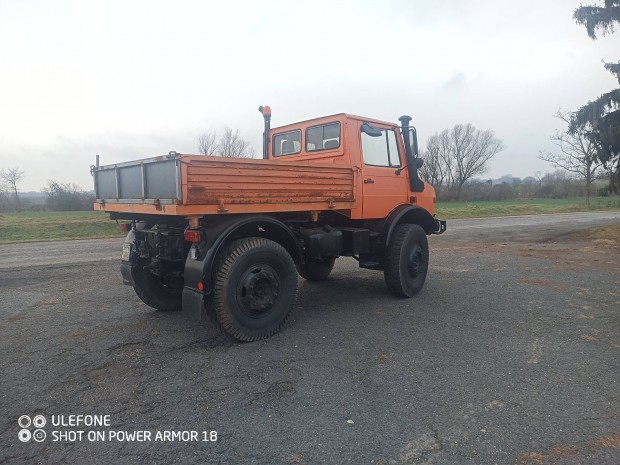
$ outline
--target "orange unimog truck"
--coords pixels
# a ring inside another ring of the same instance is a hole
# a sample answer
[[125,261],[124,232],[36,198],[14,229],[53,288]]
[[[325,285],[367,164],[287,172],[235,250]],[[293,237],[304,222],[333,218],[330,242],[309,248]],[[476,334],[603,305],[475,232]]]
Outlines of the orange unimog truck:
[[131,285],[142,302],[161,311],[180,310],[199,321],[208,315],[230,335],[245,342],[269,337],[281,329],[292,312],[298,294],[298,273],[307,280],[322,281],[328,277],[338,256],[352,256],[362,268],[382,270],[389,290],[399,297],[413,297],[423,288],[430,258],[427,235],[445,232],[446,223],[435,218],[435,193],[433,187],[420,179],[416,129],[408,125],[411,117],[401,116],[400,125],[347,114],[338,114],[270,129],[270,107],[259,107],[264,118],[263,159],[233,158],[187,155],[172,152],[165,156],[92,168],[96,197],[95,210],[107,211],[128,234],[122,249],[121,271],[124,283]]

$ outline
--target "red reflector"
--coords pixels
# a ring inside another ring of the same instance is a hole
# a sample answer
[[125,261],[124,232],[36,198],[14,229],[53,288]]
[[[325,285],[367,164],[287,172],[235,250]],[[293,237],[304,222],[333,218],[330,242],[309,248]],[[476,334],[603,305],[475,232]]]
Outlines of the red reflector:
[[201,236],[200,231],[196,230],[189,229],[184,232],[184,237],[186,241],[194,243],[197,243],[201,241]]
[[120,232],[129,232],[131,228],[131,224],[129,223],[120,223],[118,224]]
[[203,290],[204,292],[204,286],[203,282],[198,282],[197,285],[197,289],[202,292]]

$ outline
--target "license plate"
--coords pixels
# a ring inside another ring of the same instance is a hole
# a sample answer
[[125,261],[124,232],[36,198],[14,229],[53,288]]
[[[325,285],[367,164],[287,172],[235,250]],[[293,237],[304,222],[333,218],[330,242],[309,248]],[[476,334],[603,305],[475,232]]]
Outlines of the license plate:
[[130,260],[131,250],[132,244],[130,243],[124,243],[123,246],[121,260],[124,261],[128,261]]

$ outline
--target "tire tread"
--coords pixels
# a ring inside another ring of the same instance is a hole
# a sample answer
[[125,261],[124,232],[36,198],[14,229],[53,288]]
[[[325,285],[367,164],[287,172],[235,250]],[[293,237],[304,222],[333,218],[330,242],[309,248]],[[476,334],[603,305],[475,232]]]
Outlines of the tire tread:
[[260,247],[268,247],[281,256],[286,257],[290,261],[290,265],[294,270],[294,263],[286,249],[276,242],[263,238],[252,237],[237,240],[231,243],[221,254],[215,269],[215,276],[213,292],[210,301],[211,305],[207,307],[207,313],[212,320],[216,321],[218,326],[235,339],[246,342],[254,341],[270,337],[280,331],[290,317],[298,295],[298,286],[295,286],[292,304],[286,315],[276,326],[256,335],[245,334],[232,323],[232,316],[226,304],[225,288],[231,271],[238,259],[253,249]]
[[[420,291],[422,286],[412,294],[407,292],[400,268],[400,263],[402,250],[406,241],[410,235],[422,233],[426,239],[426,234],[422,228],[416,224],[399,224],[396,228],[391,239],[386,255],[386,260],[384,274],[385,280],[388,288],[395,296],[406,298],[416,294]],[[428,245],[426,242],[426,250],[428,250]]]

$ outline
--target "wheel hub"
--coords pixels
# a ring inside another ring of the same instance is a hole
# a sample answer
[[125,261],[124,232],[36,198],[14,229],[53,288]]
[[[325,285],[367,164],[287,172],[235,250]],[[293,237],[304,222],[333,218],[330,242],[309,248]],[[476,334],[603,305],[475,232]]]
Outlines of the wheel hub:
[[424,262],[424,256],[422,248],[417,244],[411,251],[409,257],[407,267],[408,265],[408,272],[411,277],[415,278],[419,275],[423,268]]
[[245,273],[240,280],[237,290],[237,298],[241,308],[247,314],[254,317],[260,316],[269,311],[276,301],[279,293],[280,283],[277,275],[271,267],[267,266],[261,266],[252,268]]

